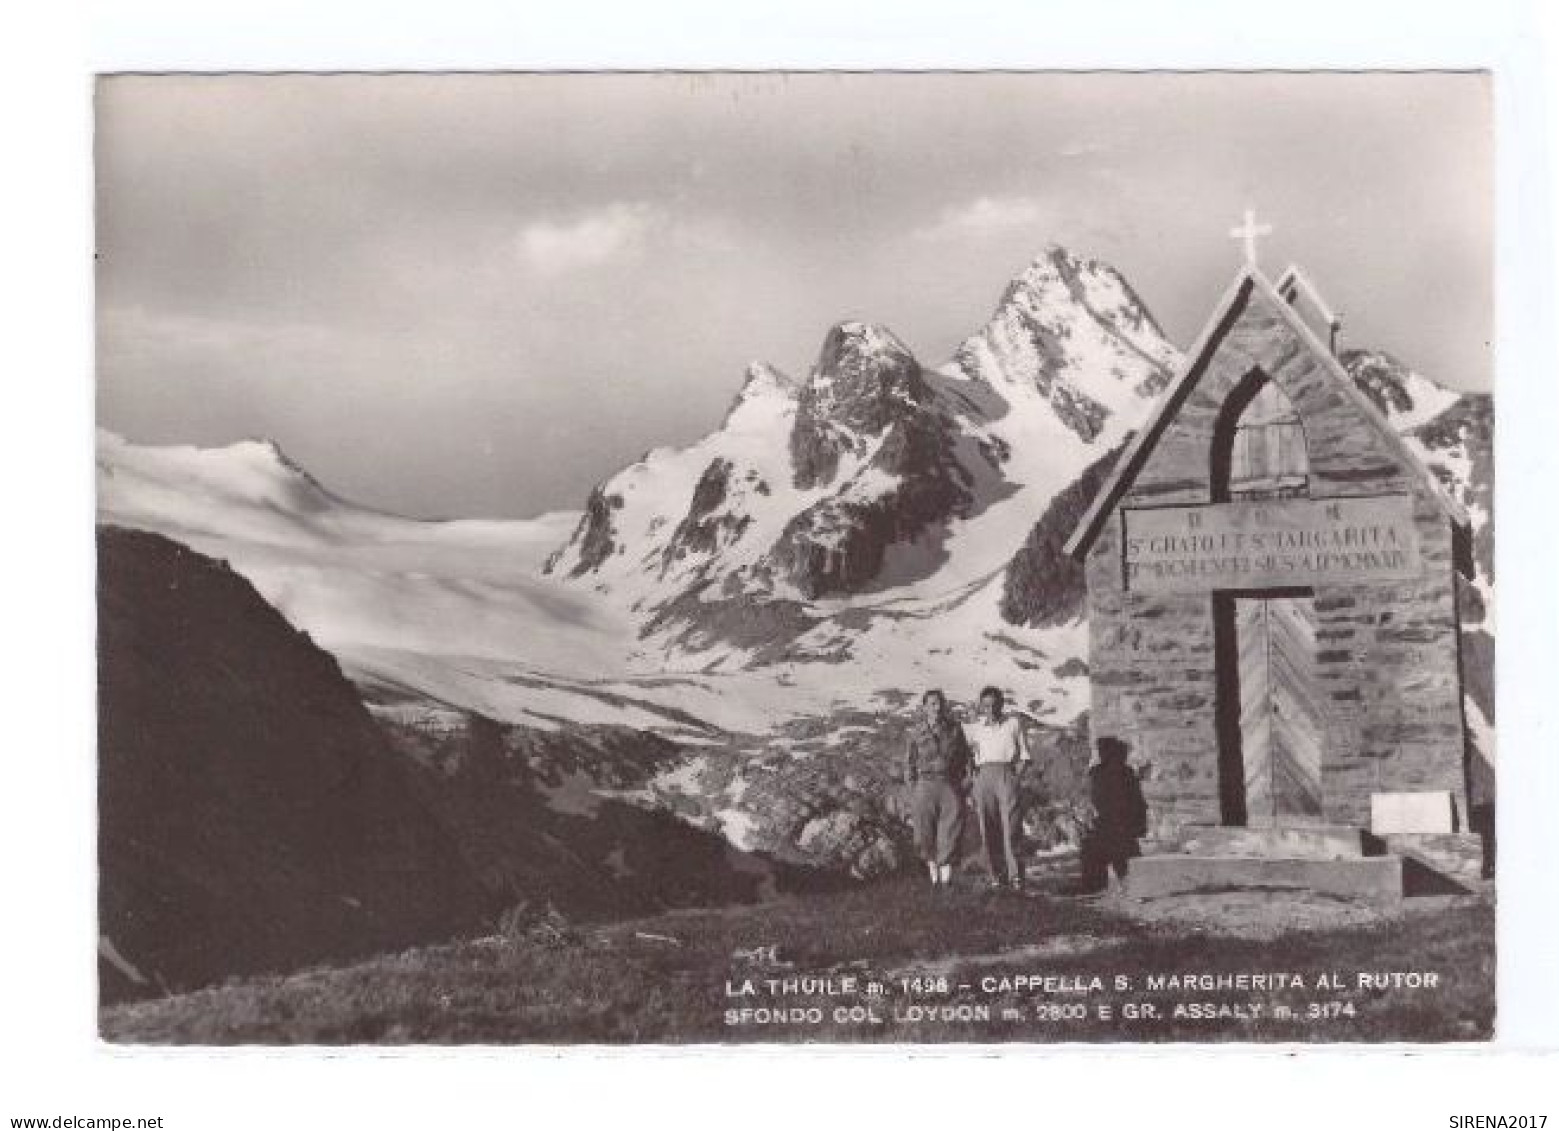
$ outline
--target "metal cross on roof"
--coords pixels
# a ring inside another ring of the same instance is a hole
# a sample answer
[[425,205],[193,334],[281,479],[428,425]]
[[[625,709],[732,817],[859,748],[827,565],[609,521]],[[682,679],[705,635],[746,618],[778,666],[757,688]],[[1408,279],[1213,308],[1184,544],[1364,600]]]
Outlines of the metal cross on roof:
[[1256,241],[1259,237],[1271,234],[1273,230],[1270,224],[1257,224],[1254,211],[1248,208],[1244,211],[1244,224],[1229,231],[1230,238],[1243,239],[1246,261],[1253,268],[1257,262],[1257,252]]

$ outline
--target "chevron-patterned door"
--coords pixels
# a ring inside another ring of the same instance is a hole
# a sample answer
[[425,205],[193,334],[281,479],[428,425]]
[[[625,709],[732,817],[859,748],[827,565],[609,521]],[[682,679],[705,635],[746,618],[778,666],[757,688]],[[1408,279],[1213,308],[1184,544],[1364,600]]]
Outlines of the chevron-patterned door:
[[1234,617],[1238,648],[1239,684],[1239,718],[1247,819],[1251,826],[1318,823],[1322,820],[1321,767],[1322,712],[1315,684],[1315,615],[1312,597],[1243,597],[1235,600]]

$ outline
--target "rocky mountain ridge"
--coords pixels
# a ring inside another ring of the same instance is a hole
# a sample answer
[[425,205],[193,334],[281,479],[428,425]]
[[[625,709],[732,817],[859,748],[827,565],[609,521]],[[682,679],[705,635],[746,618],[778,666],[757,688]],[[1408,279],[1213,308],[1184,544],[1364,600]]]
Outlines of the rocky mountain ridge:
[[[703,653],[724,643],[741,652],[742,624],[732,622],[732,603],[799,638],[819,628],[815,617],[795,614],[797,602],[833,601],[861,605],[988,578],[1006,565],[1017,542],[1009,533],[1027,503],[1050,498],[1095,452],[1109,449],[1142,420],[1179,360],[1141,300],[1112,268],[1052,246],[1006,288],[990,320],[939,367],[927,368],[889,328],[855,320],[830,328],[806,380],[797,382],[763,364],[749,369],[742,393],[721,427],[685,450],[661,449],[605,481],[589,494],[579,527],[546,567],[625,603],[674,651]],[[738,663],[769,662],[785,651],[742,654]]]

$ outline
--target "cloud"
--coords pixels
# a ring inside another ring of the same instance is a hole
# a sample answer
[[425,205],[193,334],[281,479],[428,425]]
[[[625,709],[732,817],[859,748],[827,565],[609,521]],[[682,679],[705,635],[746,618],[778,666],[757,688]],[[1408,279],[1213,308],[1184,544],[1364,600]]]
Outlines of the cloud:
[[1037,198],[1021,196],[992,197],[980,196],[969,202],[945,209],[934,222],[918,230],[915,234],[919,240],[937,241],[1004,234],[1020,228],[1037,229],[1053,218],[1053,210]]
[[518,251],[522,261],[540,272],[551,274],[593,267],[637,251],[662,221],[657,210],[647,204],[618,202],[601,209],[562,220],[537,220],[524,226],[518,235]]

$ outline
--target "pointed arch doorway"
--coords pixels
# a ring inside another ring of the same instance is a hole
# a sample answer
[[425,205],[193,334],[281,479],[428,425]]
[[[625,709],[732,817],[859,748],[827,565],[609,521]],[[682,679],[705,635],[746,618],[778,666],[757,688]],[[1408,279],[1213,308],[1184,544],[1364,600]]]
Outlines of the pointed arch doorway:
[[[1320,824],[1323,820],[1322,763],[1324,728],[1323,698],[1317,682],[1315,597],[1311,588],[1291,588],[1216,591],[1213,595],[1218,694],[1219,784],[1223,824],[1259,827]],[[1230,394],[1214,434],[1212,449],[1213,502],[1290,499],[1309,497],[1309,464],[1302,420],[1285,394],[1263,371],[1254,368]]]

